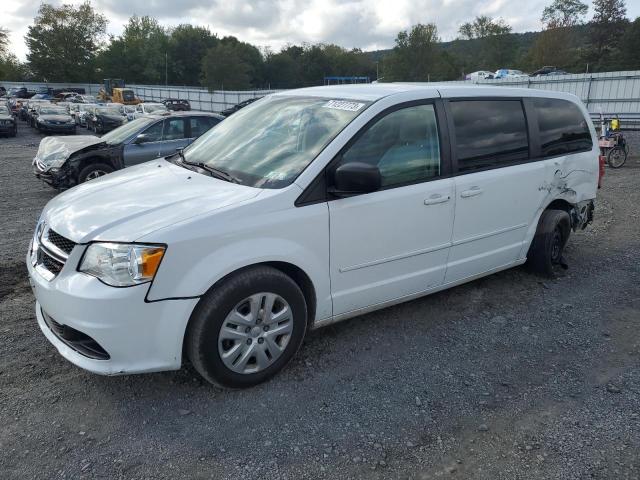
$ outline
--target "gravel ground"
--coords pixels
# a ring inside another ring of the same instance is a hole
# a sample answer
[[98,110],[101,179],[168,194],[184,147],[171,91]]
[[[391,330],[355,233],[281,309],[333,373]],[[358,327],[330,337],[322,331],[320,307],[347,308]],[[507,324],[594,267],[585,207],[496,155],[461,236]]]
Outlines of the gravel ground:
[[63,360],[39,331],[33,314],[34,299],[27,283],[24,257],[37,215],[54,192],[31,176],[30,165],[40,138],[22,124],[17,139],[0,139],[1,224],[0,235],[0,474],[3,479],[58,479],[350,478],[621,479],[640,479],[640,233],[640,162],[634,160],[618,171],[608,171],[598,200],[595,224],[572,237],[565,253],[570,267],[553,279],[540,279],[519,267],[437,294],[312,332],[293,363],[271,382],[245,391],[223,391],[202,382],[189,365],[177,372],[105,378],[85,372]]

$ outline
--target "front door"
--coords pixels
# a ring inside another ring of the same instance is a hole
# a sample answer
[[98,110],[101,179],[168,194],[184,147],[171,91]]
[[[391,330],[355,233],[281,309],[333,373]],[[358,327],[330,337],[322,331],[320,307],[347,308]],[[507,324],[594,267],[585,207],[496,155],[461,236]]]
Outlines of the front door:
[[160,145],[159,157],[165,157],[175,154],[177,150],[185,147],[191,142],[187,137],[186,131],[185,118],[178,117],[176,118],[169,118],[164,121],[163,140]]
[[382,175],[382,188],[377,192],[329,201],[330,227],[330,268],[334,316],[427,291],[440,285],[444,280],[453,224],[454,187],[452,178],[443,178],[439,136],[434,105],[429,103],[398,108],[380,117],[367,127],[341,155],[336,166],[350,162],[362,162],[377,165]]
[[163,131],[163,121],[158,121],[140,133],[145,136],[138,142],[135,138],[124,147],[124,163],[125,167],[134,165],[158,158],[160,153]]

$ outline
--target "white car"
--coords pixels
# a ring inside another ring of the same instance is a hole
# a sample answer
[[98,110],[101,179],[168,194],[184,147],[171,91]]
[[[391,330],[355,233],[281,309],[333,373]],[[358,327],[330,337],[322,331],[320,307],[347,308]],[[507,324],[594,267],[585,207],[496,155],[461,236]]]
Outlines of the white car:
[[169,111],[165,105],[161,103],[141,103],[136,106],[134,112],[128,115],[128,117],[131,116],[130,120],[153,113],[156,114]]
[[495,74],[493,73],[495,72],[487,71],[477,71],[466,75],[464,80],[472,80],[472,81],[488,79],[493,79]]
[[172,156],[138,165],[74,187],[51,200],[41,214],[26,260],[36,300],[36,316],[42,332],[67,360],[92,372],[108,375],[180,369],[184,351],[203,378],[229,387],[249,387],[272,377],[294,356],[308,330],[458,285],[529,261],[533,269],[547,274],[562,261],[562,252],[572,229],[584,228],[591,220],[599,179],[599,149],[586,108],[571,94],[531,89],[499,89],[491,87],[381,84],[319,87],[276,93],[242,109]]
[[494,74],[493,78],[497,79],[510,78],[528,78],[528,75],[519,70],[507,69],[498,69]]

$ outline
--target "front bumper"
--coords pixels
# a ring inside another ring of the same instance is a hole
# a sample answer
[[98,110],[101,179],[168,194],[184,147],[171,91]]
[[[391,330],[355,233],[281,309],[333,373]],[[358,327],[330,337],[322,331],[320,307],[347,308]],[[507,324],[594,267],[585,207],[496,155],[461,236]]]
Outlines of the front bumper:
[[55,188],[61,188],[67,186],[66,176],[61,170],[57,170],[53,173],[51,170],[47,171],[42,170],[38,167],[37,163],[33,163],[33,172],[36,177],[51,186]]
[[8,125],[4,124],[0,124],[0,133],[3,134],[8,134],[12,133],[17,130],[15,129],[17,128],[16,124],[10,124]]
[[63,133],[75,132],[76,128],[75,123],[71,124],[62,124],[58,125],[54,124],[50,124],[38,123],[38,127],[40,131],[47,132],[65,132]]
[[[193,299],[146,302],[145,297],[150,285],[146,284],[124,288],[109,287],[95,278],[75,271],[85,246],[79,245],[74,248],[59,274],[50,281],[45,280],[33,267],[28,256],[27,263],[29,278],[36,300],[36,315],[39,327],[45,336],[56,348],[62,356],[77,366],[98,374],[111,375],[180,369],[181,363],[183,338],[190,315],[198,300]],[[65,340],[51,324],[53,319],[56,327],[66,326],[94,340],[107,354],[107,359],[94,358],[84,350]]]

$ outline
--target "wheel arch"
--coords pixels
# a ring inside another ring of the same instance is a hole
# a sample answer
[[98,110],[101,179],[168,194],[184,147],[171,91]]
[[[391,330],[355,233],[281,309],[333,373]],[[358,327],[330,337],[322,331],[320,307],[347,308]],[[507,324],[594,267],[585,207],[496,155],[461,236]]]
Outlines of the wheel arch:
[[558,198],[550,202],[543,210],[548,210],[552,209],[563,210],[567,212],[571,217],[571,213],[574,207],[571,203],[564,199]]
[[87,166],[93,163],[104,163],[108,165],[117,170],[118,168],[114,163],[111,158],[105,156],[93,154],[93,155],[90,154],[85,156],[81,156],[74,158],[70,161],[70,166],[74,181],[77,183],[78,176],[83,169]]
[[554,198],[544,204],[536,213],[534,220],[529,227],[521,250],[519,256],[520,259],[525,259],[526,257],[543,214],[545,211],[554,209],[566,211],[569,215],[571,224],[569,228],[573,229],[574,216],[573,213],[575,206],[564,198]]
[[308,310],[308,324],[311,326],[315,318],[317,303],[316,289],[309,275],[301,268],[293,263],[282,261],[264,261],[250,264],[235,269],[217,280],[214,284],[209,287],[203,296],[207,294],[212,290],[232,276],[237,274],[243,271],[262,266],[269,266],[278,270],[290,277],[296,283],[303,293]]
[[[287,275],[298,285],[302,292],[308,307],[307,328],[310,329],[314,323],[317,304],[316,290],[310,277],[303,269],[296,265],[288,262],[280,261],[264,261],[250,264],[236,269],[219,278],[215,283],[208,288],[201,298],[207,294],[232,276],[246,270],[262,266],[268,266],[276,269]],[[193,316],[198,307],[199,301],[191,313],[184,330],[184,335],[182,339],[182,359],[186,357],[186,350],[187,333],[192,322]]]

